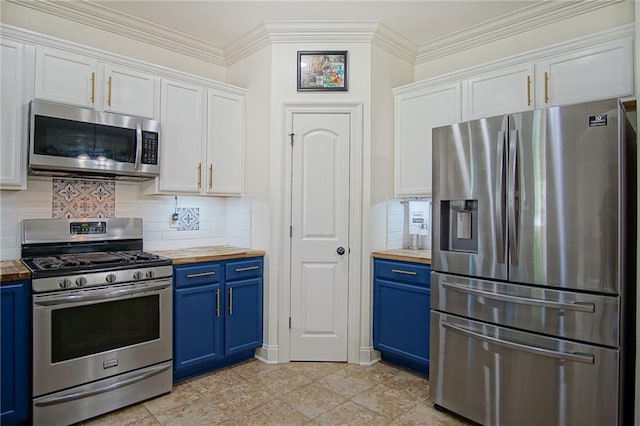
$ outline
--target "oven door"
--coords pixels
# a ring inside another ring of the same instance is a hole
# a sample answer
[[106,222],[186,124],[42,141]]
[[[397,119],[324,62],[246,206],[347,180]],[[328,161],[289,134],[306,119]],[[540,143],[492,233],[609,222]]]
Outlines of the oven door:
[[172,297],[171,278],[98,288],[33,295],[33,393],[34,397],[127,372],[172,359]]

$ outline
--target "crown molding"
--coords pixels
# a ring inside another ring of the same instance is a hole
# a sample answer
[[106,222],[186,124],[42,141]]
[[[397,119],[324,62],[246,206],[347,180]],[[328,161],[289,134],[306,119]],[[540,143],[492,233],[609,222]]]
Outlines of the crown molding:
[[521,33],[535,29],[624,1],[625,0],[603,0],[601,1],[551,1],[535,4],[520,10],[501,16],[430,41],[419,46],[416,57],[415,63],[420,64],[476,47]]
[[371,43],[408,62],[413,64],[417,50],[417,45],[386,27],[378,21],[358,21],[346,20],[342,21],[316,20],[298,20],[294,21],[266,21],[229,45],[224,51],[228,64],[233,64],[247,57],[268,45],[286,43]]
[[219,65],[226,65],[222,49],[215,45],[177,31],[130,16],[87,1],[75,2],[53,2],[46,0],[5,0],[25,7],[73,21],[125,37]]

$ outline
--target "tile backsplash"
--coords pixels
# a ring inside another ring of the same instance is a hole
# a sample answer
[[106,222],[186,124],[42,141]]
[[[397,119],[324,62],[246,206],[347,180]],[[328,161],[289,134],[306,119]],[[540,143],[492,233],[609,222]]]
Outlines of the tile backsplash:
[[[22,219],[96,217],[142,217],[144,226],[144,250],[159,250],[227,244],[251,248],[252,240],[252,212],[253,200],[248,197],[214,197],[178,196],[177,203],[174,195],[144,195],[139,183],[127,182],[29,177],[27,190],[18,191],[0,190],[0,261],[20,258]],[[171,215],[183,208],[181,233],[171,220]]]
[[176,209],[178,216],[177,231],[195,231],[199,230],[200,226],[200,213],[198,207],[189,207],[187,208],[178,208]]
[[[409,248],[431,248],[431,198],[392,198],[387,200],[387,250]],[[428,205],[427,217],[424,218],[427,229],[419,235],[412,235],[410,228],[409,202],[414,200],[419,201],[426,201]]]
[[66,179],[52,178],[52,218],[80,218],[84,217],[97,218],[108,218],[115,217],[116,199],[116,188],[115,181],[111,180],[92,180]]

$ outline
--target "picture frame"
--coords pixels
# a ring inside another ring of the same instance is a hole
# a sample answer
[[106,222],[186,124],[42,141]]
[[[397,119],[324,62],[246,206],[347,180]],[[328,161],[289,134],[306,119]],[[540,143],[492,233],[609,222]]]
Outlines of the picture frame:
[[297,51],[297,92],[314,91],[348,91],[348,67],[347,57],[348,51]]

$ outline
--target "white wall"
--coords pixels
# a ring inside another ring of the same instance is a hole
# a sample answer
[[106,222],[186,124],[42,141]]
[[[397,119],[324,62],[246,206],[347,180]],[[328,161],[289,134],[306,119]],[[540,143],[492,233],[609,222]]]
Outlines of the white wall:
[[271,187],[271,141],[270,134],[271,112],[271,46],[267,47],[229,66],[230,83],[247,88],[245,116],[246,127],[245,132],[245,194],[251,198],[252,205],[251,210],[252,248],[265,250],[264,269],[264,300],[263,304],[264,314],[263,336],[264,344],[259,354],[265,360],[271,361],[275,356],[269,352],[277,353],[278,341],[278,313],[277,270],[271,252],[271,211],[270,207]]
[[23,6],[5,1],[0,1],[0,21],[4,23],[27,29],[36,32],[60,38],[80,44],[122,55],[174,69],[221,81],[226,81],[226,68],[222,66],[171,51],[146,43],[128,38],[69,20],[48,14]]
[[387,223],[386,216],[386,199],[394,195],[394,170],[395,104],[392,88],[413,82],[414,76],[414,65],[394,56],[376,46],[372,46],[371,77],[371,93],[372,113],[371,145],[368,162],[369,166],[368,181],[364,184],[369,186],[370,200],[369,221],[369,251],[386,250]]
[[544,26],[540,28],[495,41],[454,54],[416,65],[415,74],[416,80],[421,80],[510,56],[604,30],[634,22],[634,1],[623,1],[582,15]]

